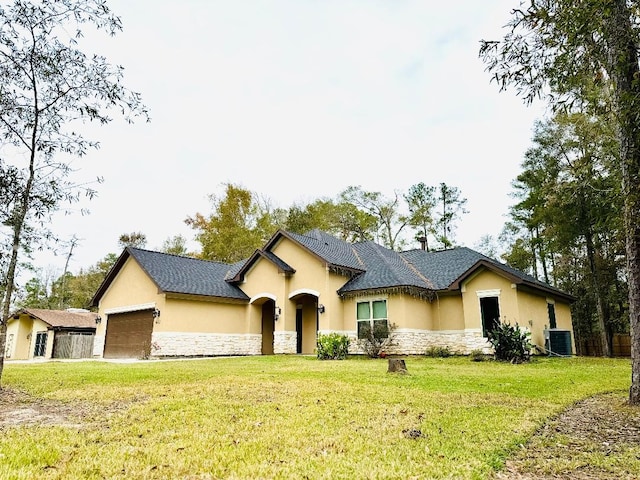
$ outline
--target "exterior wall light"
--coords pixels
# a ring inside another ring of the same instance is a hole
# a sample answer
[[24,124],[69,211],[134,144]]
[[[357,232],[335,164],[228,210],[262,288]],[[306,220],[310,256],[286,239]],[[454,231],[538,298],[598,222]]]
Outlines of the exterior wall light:
[[160,310],[156,308],[153,309],[152,315],[155,320],[155,323],[158,324],[160,323],[159,316],[160,318]]
[[276,322],[279,318],[281,314],[281,308],[276,306],[275,308],[274,306],[274,319]]
[[318,313],[322,314],[325,313],[325,306],[322,304],[321,303],[318,307]]
[[98,316],[100,315],[96,316],[95,321],[96,325],[99,325],[100,324],[102,320],[100,316]]

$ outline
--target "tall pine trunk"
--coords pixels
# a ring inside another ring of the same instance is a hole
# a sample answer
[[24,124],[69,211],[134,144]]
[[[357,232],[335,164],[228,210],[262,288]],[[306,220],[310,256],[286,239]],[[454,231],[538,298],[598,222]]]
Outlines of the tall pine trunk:
[[622,182],[622,192],[624,196],[624,222],[626,245],[626,259],[629,295],[629,311],[631,342],[632,370],[629,404],[640,405],[640,226],[638,222],[640,215],[640,124],[637,119],[637,115],[640,110],[640,73],[635,33],[631,24],[631,13],[628,8],[626,0],[614,0],[608,3],[604,18],[608,52],[609,73],[614,85],[620,144],[620,159]]
[[596,262],[596,256],[592,233],[590,228],[588,228],[585,234],[587,254],[588,261],[591,278],[591,285],[595,295],[599,331],[601,344],[604,356],[608,357],[612,357],[610,337],[605,320],[605,304],[602,292],[599,271]]

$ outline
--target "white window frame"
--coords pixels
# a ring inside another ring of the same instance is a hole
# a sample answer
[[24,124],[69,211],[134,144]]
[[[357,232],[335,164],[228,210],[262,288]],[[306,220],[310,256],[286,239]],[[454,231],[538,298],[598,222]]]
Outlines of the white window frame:
[[[364,300],[364,299],[356,301],[356,335],[359,339],[364,338],[360,336],[360,324],[365,322],[369,322],[369,328],[373,328],[376,321],[385,321],[388,329],[389,324],[388,315],[388,298],[371,298],[373,299]],[[385,317],[375,318],[373,304],[377,302],[384,302],[385,306]],[[369,319],[360,319],[359,316],[358,306],[364,303],[369,303]]]

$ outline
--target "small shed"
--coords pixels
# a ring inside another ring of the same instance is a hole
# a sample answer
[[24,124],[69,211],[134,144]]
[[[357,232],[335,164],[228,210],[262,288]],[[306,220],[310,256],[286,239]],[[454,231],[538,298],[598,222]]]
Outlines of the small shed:
[[46,359],[53,358],[90,358],[93,354],[93,346],[97,322],[99,317],[97,313],[82,309],[51,310],[47,309],[26,308],[16,311],[9,319],[7,325],[7,336],[5,354],[5,360],[24,360],[38,358]]

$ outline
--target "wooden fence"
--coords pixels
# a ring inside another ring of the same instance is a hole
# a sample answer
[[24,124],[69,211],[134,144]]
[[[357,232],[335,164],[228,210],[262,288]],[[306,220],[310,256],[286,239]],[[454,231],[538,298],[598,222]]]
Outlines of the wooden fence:
[[[592,338],[583,339],[577,347],[578,355],[589,356],[604,356],[604,351],[600,337],[590,337]],[[612,340],[612,355],[615,357],[631,357],[631,346],[630,335],[626,334],[614,334]]]
[[56,335],[53,352],[53,358],[66,358],[70,359],[81,358],[91,358],[93,353],[94,334],[66,334],[61,332]]

